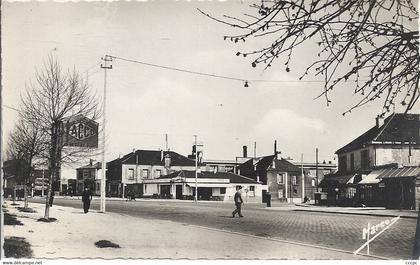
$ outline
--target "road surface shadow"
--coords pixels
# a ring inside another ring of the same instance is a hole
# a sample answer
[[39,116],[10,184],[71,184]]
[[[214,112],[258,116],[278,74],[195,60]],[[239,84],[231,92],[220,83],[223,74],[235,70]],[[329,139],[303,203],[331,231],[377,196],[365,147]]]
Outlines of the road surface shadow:
[[232,219],[233,218],[232,215],[224,216],[226,215],[221,215],[217,217],[226,218]]

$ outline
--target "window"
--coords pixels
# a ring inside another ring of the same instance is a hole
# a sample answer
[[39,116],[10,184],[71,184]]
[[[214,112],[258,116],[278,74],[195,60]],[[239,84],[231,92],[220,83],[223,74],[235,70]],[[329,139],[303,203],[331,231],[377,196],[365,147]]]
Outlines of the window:
[[134,180],[134,169],[130,168],[128,170],[128,177],[127,175],[128,180]]
[[220,190],[220,194],[226,194],[226,187],[221,187]]
[[148,179],[149,177],[149,170],[147,169],[143,169],[142,172],[142,178],[144,179]]
[[346,172],[347,170],[347,156],[345,155],[343,155],[339,157],[339,171],[342,172]]
[[78,180],[82,180],[83,178],[83,171],[81,170],[79,170],[77,177]]
[[355,170],[355,166],[354,155],[353,152],[350,156],[350,171],[354,171]]
[[369,166],[369,155],[368,150],[362,150],[361,153],[361,168],[363,169],[367,169]]
[[348,199],[354,198],[354,197],[356,193],[356,188],[352,187],[348,187],[347,189],[346,198],[350,198]]
[[83,178],[89,178],[90,177],[90,173],[89,175],[90,172],[87,170],[83,170]]
[[311,182],[312,187],[315,187],[315,179],[312,179]]
[[156,170],[155,171],[155,178],[157,178],[161,176],[161,171],[162,170],[158,169]]
[[292,185],[297,185],[297,176],[292,176],[292,180],[290,181],[292,181]]
[[249,186],[248,193],[248,195],[252,197],[255,196],[255,186]]
[[284,182],[284,175],[282,174],[277,174],[277,184],[283,184]]

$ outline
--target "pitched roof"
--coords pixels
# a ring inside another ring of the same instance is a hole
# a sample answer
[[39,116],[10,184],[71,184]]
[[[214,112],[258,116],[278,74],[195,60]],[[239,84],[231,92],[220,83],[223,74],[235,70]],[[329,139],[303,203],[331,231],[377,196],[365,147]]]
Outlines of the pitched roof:
[[343,147],[337,150],[335,153],[338,154],[350,151],[361,148],[365,145],[371,143],[372,141],[377,142],[410,142],[415,145],[420,145],[420,138],[419,134],[420,128],[420,114],[412,114],[394,113],[385,119],[383,125],[379,127],[376,125]]
[[[164,165],[165,163],[164,159],[161,159],[162,153],[163,151],[163,157],[169,155],[171,159],[171,166],[195,166],[195,160],[191,159],[172,151],[147,150],[137,150],[127,154],[121,158],[118,158],[107,163],[109,165],[118,164],[122,163],[123,164],[128,164],[149,165]],[[199,165],[203,165],[201,162]]]
[[101,169],[101,162],[98,162],[94,164],[90,164],[77,168],[78,169]]
[[[256,180],[243,176],[236,174],[228,172],[217,172],[215,173],[211,171],[202,171],[197,173],[197,178],[216,179],[229,179],[230,183],[252,183],[259,184]],[[183,171],[178,171],[167,175],[161,176],[157,179],[171,179],[180,176],[187,178],[195,178],[195,171],[191,171],[181,170]]]
[[276,159],[275,162],[275,168],[278,169],[288,172],[301,172],[301,169],[297,166],[285,159]]
[[269,155],[271,156],[266,156],[257,158],[256,160],[252,159],[251,159],[240,165],[241,172],[243,169],[248,170],[254,170],[254,162],[257,171],[261,171],[261,170],[265,171],[269,169],[275,159],[275,170],[280,170],[288,172],[300,172],[301,170],[295,165],[285,159],[281,158],[282,159],[277,159],[276,160],[274,155]]

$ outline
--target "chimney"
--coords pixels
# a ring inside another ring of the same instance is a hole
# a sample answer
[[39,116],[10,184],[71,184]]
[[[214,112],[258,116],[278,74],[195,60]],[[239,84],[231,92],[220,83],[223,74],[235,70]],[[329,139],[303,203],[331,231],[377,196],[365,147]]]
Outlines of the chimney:
[[274,145],[274,153],[275,159],[278,159],[277,144],[277,140],[275,140]]
[[246,158],[247,156],[247,146],[243,146],[243,157]]
[[171,158],[169,154],[166,154],[164,160],[165,158],[165,167],[168,168],[171,166]]
[[384,119],[383,116],[379,115],[376,117],[376,125],[379,129],[384,123]]

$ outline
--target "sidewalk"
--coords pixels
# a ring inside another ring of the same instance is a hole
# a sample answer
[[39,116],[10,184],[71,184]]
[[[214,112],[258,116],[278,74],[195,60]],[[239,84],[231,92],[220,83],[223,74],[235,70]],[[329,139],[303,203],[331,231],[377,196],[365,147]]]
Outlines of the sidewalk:
[[[357,256],[345,251],[341,251],[302,244],[291,243],[279,240],[254,236],[168,221],[144,219],[113,213],[102,214],[94,210],[85,215],[81,209],[57,206],[51,208],[51,216],[58,220],[51,223],[37,222],[38,218],[43,217],[44,204],[30,203],[30,207],[38,213],[29,213],[19,212],[10,202],[6,202],[8,212],[15,215],[25,225],[19,226],[4,226],[5,237],[15,236],[25,238],[31,244],[33,252],[33,258],[131,258],[138,259],[161,258],[179,259],[183,258],[194,259],[204,258],[209,259],[364,259],[370,259],[374,257]],[[119,245],[121,248],[97,248],[94,243],[100,240],[108,240]],[[242,219],[238,218],[236,223],[240,225]]]

